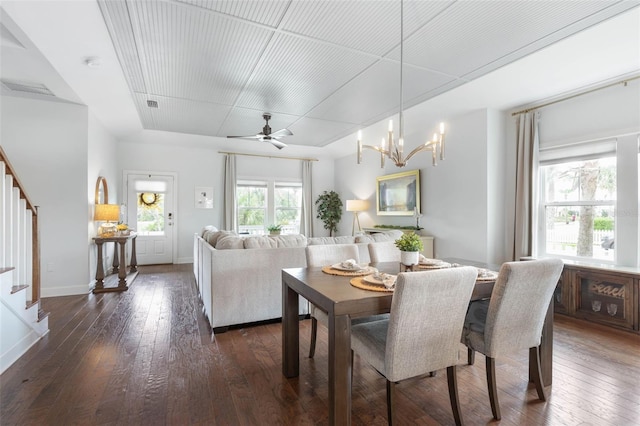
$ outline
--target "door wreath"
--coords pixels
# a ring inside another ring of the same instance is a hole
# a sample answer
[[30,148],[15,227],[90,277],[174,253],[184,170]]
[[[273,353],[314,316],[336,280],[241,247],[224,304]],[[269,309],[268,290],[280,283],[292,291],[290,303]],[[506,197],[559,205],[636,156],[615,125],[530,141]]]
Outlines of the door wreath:
[[158,203],[158,194],[154,193],[149,193],[145,192],[140,194],[139,198],[141,203],[147,206],[152,206]]

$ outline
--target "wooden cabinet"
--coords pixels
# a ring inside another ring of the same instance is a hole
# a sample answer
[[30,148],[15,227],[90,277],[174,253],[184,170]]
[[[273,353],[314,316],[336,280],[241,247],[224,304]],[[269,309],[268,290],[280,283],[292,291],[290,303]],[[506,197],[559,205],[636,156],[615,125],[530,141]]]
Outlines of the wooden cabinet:
[[571,275],[566,269],[562,273],[554,292],[554,312],[565,314],[572,314],[571,308],[573,299]]
[[631,277],[588,271],[577,271],[575,275],[576,293],[576,316],[598,322],[630,329],[637,329],[634,319],[634,311],[633,307],[634,281]]
[[555,312],[619,328],[640,332],[639,322],[640,314],[640,293],[639,289],[640,271],[633,268],[602,267],[572,264],[565,264],[563,274],[554,294],[554,300]]

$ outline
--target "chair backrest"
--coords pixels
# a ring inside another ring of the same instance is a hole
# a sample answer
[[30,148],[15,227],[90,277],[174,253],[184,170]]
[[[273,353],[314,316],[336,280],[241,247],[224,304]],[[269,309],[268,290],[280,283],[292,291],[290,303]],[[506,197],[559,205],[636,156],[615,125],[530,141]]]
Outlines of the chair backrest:
[[368,248],[371,262],[394,262],[392,261],[400,262],[401,258],[401,252],[396,246],[394,241],[388,241],[386,242],[369,243]]
[[311,245],[306,247],[306,256],[307,266],[312,267],[317,267],[330,265],[350,259],[354,259],[357,263],[360,263],[358,247],[356,244],[329,244],[325,245]]
[[477,268],[463,267],[430,271],[399,273],[391,306],[385,353],[385,370],[389,381],[397,381],[416,376],[457,364],[461,336],[466,313],[477,276]]
[[502,265],[491,295],[484,332],[486,355],[494,358],[502,353],[539,346],[541,341],[541,335],[545,317],[554,291],[563,269],[563,262],[559,259],[543,259],[529,261],[507,262]]

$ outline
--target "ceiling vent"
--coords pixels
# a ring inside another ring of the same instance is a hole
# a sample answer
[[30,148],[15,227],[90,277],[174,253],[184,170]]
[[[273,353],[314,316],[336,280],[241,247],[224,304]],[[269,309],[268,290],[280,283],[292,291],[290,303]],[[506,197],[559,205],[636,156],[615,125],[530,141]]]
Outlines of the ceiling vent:
[[158,108],[158,102],[154,100],[147,100],[147,106],[150,108]]
[[37,83],[19,82],[6,80],[2,79],[4,80],[0,80],[5,88],[12,92],[16,92],[29,93],[43,95],[52,96],[56,96],[45,85]]

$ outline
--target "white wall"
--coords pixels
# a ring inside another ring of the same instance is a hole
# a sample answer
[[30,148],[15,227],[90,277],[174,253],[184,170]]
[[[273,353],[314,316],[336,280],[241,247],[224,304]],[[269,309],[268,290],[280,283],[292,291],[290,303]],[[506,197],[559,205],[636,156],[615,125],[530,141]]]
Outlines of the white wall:
[[43,297],[86,293],[89,270],[87,247],[87,219],[90,215],[87,200],[87,133],[88,111],[85,106],[67,103],[43,101],[16,97],[1,96],[1,127],[0,134],[2,145],[32,201],[39,206],[39,220],[41,243],[41,285]]
[[[93,220],[95,200],[95,186],[99,176],[105,177],[110,198],[104,202],[115,204],[119,198],[119,178],[117,142],[106,130],[93,114],[89,110],[88,119],[88,140],[87,163],[87,203],[88,207],[87,228],[87,243],[88,249],[89,275],[88,282],[91,287],[95,281],[96,272],[97,250],[96,245],[92,242],[92,238],[97,235],[98,224]],[[103,265],[112,265],[114,244],[104,244]],[[106,272],[110,271],[109,267]]]
[[[447,117],[446,159],[433,168],[430,153],[417,154],[404,169],[399,169],[387,160],[384,170],[380,168],[380,156],[372,150],[363,151],[363,164],[356,165],[354,140],[354,154],[336,161],[336,189],[343,200],[354,198],[370,200],[370,209],[360,215],[361,226],[366,227],[381,224],[408,226],[415,225],[415,218],[406,216],[376,216],[375,189],[376,177],[405,170],[421,169],[421,226],[425,228],[425,232],[435,237],[434,243],[435,257],[456,257],[488,262],[502,262],[504,255],[503,209],[502,184],[504,180],[502,169],[498,170],[504,163],[504,137],[501,114],[494,111],[478,110],[461,116]],[[433,117],[425,117],[405,120],[405,151],[409,151],[427,139],[433,132],[439,120],[434,111]],[[365,129],[363,139],[369,144],[375,144],[379,137],[374,136],[376,132],[381,136],[385,130],[379,125],[374,129]],[[339,234],[350,234],[352,221],[351,213],[344,212]],[[423,127],[425,123],[433,123],[433,129]]]
[[[333,160],[317,155],[320,150],[312,148],[289,147],[282,151],[278,151],[270,145],[249,141],[228,141],[227,139],[165,132],[144,131],[138,135],[120,143],[118,148],[119,170],[155,171],[174,172],[178,174],[178,203],[176,215],[178,240],[176,244],[178,253],[173,256],[179,264],[193,261],[192,244],[193,234],[200,231],[203,226],[211,224],[219,228],[223,227],[223,191],[224,155],[218,151],[242,152],[278,156],[309,157],[320,159],[313,163],[313,187],[314,199],[324,190],[333,189],[334,178]],[[244,156],[237,156],[237,174],[241,177],[270,177],[299,178],[301,174],[300,161]],[[214,209],[195,209],[194,192],[196,186],[213,187]],[[321,222],[315,220],[314,225],[315,234],[323,235]],[[126,192],[122,188],[122,176],[119,176],[119,183],[122,195]],[[118,203],[123,202],[120,196]]]

